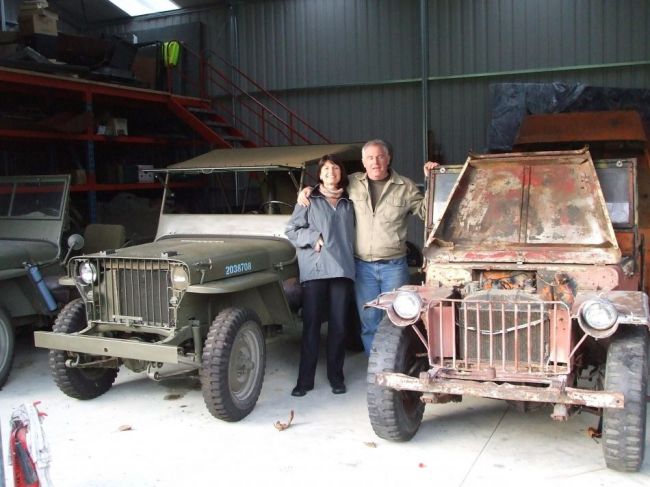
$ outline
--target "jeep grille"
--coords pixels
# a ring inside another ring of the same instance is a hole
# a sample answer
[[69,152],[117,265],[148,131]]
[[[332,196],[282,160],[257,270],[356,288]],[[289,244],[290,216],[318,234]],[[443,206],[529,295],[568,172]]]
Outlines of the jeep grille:
[[91,258],[87,261],[96,267],[98,274],[97,282],[88,287],[82,286],[82,291],[88,304],[88,318],[93,321],[121,323],[160,327],[174,327],[176,308],[169,303],[173,295],[171,272],[173,267],[180,264],[164,260],[113,258]]
[[526,375],[567,374],[570,369],[567,347],[570,342],[570,316],[568,306],[561,302],[536,300],[533,294],[526,300],[508,300],[508,292],[502,294],[484,299],[454,299],[442,300],[434,306],[437,316],[454,317],[455,326],[450,327],[451,337],[446,338],[452,353],[443,353],[443,341],[439,338],[447,333],[442,331],[442,320],[434,320],[429,344],[433,362],[439,362],[439,356],[446,356],[443,367],[474,372],[486,371],[494,374],[494,379],[511,379],[520,374]]

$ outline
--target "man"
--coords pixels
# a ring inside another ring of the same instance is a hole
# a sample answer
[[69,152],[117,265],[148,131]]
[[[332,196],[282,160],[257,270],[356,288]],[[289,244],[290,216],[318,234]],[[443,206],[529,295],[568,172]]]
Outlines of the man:
[[[366,142],[362,149],[362,162],[366,173],[353,173],[349,178],[348,194],[354,205],[356,221],[355,264],[356,275],[355,292],[357,305],[361,322],[361,336],[366,355],[369,355],[376,330],[382,317],[382,311],[375,308],[364,309],[364,304],[375,298],[381,293],[393,290],[408,283],[409,277],[406,255],[407,218],[409,214],[419,216],[423,221],[426,213],[424,197],[412,180],[398,174],[395,170],[390,168],[391,154],[387,143],[378,139]],[[298,203],[307,207],[306,195],[310,194],[312,188],[306,188],[299,194]],[[424,166],[425,175],[438,164],[434,162],[427,162]]]

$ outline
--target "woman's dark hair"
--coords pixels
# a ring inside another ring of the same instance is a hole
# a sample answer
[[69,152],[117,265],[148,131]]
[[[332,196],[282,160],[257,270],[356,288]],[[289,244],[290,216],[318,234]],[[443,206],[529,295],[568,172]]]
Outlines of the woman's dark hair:
[[330,155],[324,155],[320,160],[318,164],[318,178],[321,183],[323,182],[320,177],[322,168],[325,164],[325,163],[329,162],[339,167],[341,174],[341,178],[339,184],[339,188],[347,188],[349,180],[348,179],[347,173],[342,163],[336,156]]

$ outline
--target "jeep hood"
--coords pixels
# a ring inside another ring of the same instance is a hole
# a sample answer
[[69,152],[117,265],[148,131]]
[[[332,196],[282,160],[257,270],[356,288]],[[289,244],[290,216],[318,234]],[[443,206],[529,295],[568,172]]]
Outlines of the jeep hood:
[[592,159],[588,150],[575,151],[518,153],[483,155],[470,155],[450,195],[440,220],[429,237],[424,253],[431,262],[476,262],[614,264],[619,262],[621,256]]
[[38,263],[51,261],[57,257],[58,248],[55,244],[45,241],[33,241],[0,239],[0,270],[18,269],[24,267],[24,263]]
[[99,253],[87,257],[100,258],[148,259],[165,259],[184,263],[190,270],[192,284],[202,281],[206,282],[231,276],[266,270],[273,270],[276,264],[287,265],[295,261],[295,249],[287,239],[267,238],[206,237],[184,237],[164,238],[152,243],[118,249],[106,255]]

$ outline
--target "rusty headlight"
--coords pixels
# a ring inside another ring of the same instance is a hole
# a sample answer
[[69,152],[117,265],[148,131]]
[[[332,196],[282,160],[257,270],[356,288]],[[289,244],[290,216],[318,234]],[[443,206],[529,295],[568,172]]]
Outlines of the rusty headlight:
[[93,283],[97,282],[97,276],[98,276],[96,267],[92,263],[88,262],[84,262],[79,265],[78,272],[80,278],[82,282],[89,285]]
[[183,267],[179,266],[178,267],[174,267],[171,273],[172,285],[175,290],[181,291],[185,289],[189,286],[189,275]]
[[578,322],[583,331],[587,334],[597,339],[605,338],[612,335],[617,330],[619,321],[619,315],[617,310],[611,302],[600,298],[586,300],[581,306],[578,313]]
[[601,331],[606,330],[612,327],[616,324],[618,317],[618,312],[611,302],[600,299],[593,299],[585,302],[581,307],[581,316],[585,323],[596,330]]
[[396,315],[405,320],[413,320],[421,313],[422,301],[419,295],[416,293],[405,291],[399,291],[393,301],[392,306]]

